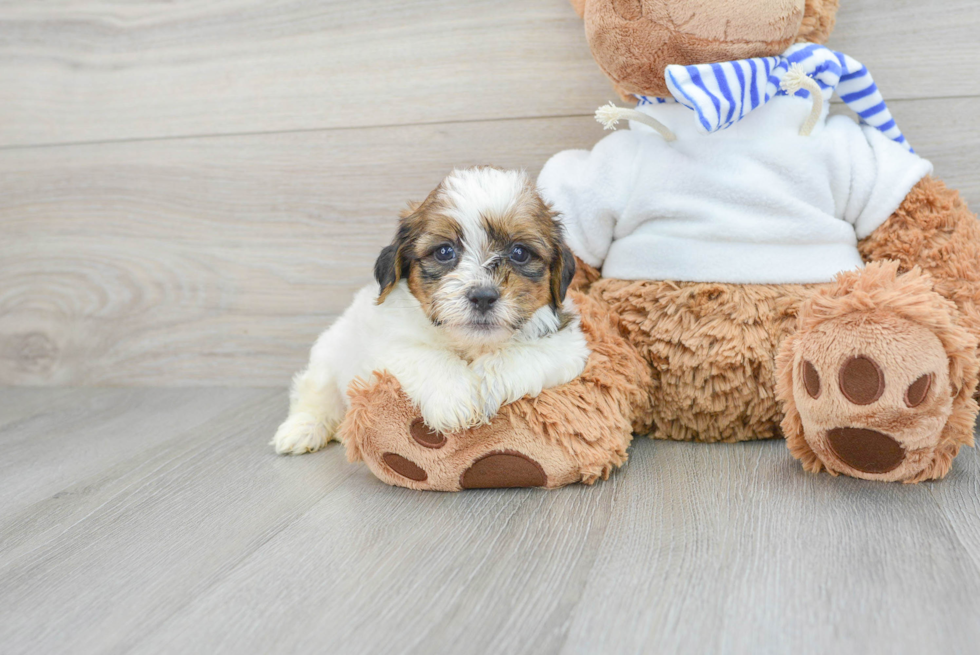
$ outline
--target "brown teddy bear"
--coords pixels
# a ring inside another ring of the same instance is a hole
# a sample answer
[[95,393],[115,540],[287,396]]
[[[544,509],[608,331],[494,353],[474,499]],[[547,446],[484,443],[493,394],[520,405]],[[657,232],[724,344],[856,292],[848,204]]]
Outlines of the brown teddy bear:
[[[873,480],[914,482],[944,477],[961,445],[973,445],[980,328],[980,225],[958,194],[930,175],[931,166],[911,151],[864,66],[823,46],[834,25],[838,0],[573,0],[597,63],[623,98],[638,102],[636,109],[619,113],[633,120],[632,129],[614,132],[590,151],[559,152],[544,168],[538,182],[543,196],[562,214],[572,249],[594,282],[581,287],[610,308],[650,367],[651,432],[655,438],[726,443],[785,435],[792,454],[808,469]],[[835,92],[862,117],[862,125],[845,116],[828,117],[829,99]]]

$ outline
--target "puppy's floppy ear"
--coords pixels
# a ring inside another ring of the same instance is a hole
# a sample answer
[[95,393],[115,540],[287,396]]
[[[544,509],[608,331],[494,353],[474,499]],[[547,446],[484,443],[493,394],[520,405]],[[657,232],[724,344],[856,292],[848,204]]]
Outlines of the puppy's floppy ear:
[[407,256],[407,251],[410,244],[410,230],[403,219],[393,243],[382,250],[375,263],[374,270],[374,275],[380,287],[380,292],[377,303],[381,304],[392,290],[399,280],[406,276],[409,263]]
[[560,308],[565,298],[566,292],[574,277],[576,270],[575,256],[565,244],[561,244],[557,249],[551,265],[551,281],[552,305],[556,308]]
[[380,287],[380,294],[378,299],[378,303],[382,302],[398,280],[398,268],[396,264],[397,254],[397,244],[391,244],[382,250],[374,265],[374,276]]
[[409,201],[407,207],[400,212],[400,216],[402,219],[406,219],[410,217],[414,214],[419,210],[423,203],[422,201]]

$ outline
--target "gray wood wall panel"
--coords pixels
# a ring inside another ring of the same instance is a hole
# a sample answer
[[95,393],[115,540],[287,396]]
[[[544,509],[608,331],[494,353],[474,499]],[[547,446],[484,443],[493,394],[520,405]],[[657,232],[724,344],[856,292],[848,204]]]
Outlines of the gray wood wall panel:
[[[565,0],[433,0],[352,2],[339,0],[224,0],[220,2],[141,3],[124,0],[51,0],[44,2],[3,2],[0,10],[0,146],[349,127],[583,114],[614,95],[589,55],[581,23]],[[830,45],[857,57],[870,67],[889,98],[964,97],[980,94],[980,80],[973,74],[980,15],[973,0],[852,0],[843,2],[838,29]]]

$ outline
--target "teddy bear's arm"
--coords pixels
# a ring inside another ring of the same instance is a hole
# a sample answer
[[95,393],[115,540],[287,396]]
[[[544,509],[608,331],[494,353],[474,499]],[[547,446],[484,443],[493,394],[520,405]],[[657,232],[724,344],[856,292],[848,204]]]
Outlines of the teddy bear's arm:
[[576,272],[569,289],[584,293],[588,292],[592,284],[601,278],[601,272],[596,268],[582,261],[580,258],[576,257]]
[[889,260],[897,261],[903,272],[918,266],[930,274],[939,293],[955,302],[975,334],[980,334],[980,313],[977,309],[980,304],[980,223],[956,190],[948,188],[941,180],[928,176],[917,183],[896,212],[868,236],[859,242],[859,251],[866,262]]

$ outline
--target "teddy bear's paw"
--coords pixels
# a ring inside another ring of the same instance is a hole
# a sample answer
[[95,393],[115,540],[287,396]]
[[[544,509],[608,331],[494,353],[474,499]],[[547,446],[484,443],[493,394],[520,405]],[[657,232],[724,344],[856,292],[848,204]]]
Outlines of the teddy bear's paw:
[[335,436],[336,426],[328,425],[326,421],[319,419],[311,413],[303,412],[297,412],[289,415],[287,419],[280,425],[271,443],[278,454],[290,454],[297,455],[320,450]]
[[517,450],[501,448],[500,437],[505,428],[485,428],[447,435],[431,428],[419,417],[409,423],[404,431],[390,429],[370,435],[371,447],[366,450],[368,463],[380,478],[391,484],[423,490],[428,489],[452,490],[467,489],[521,487],[546,487],[549,479],[543,466],[533,457]]
[[924,326],[891,316],[879,323],[866,315],[864,321],[848,316],[823,323],[797,336],[793,366],[793,394],[805,443],[793,444],[793,435],[787,434],[791,448],[798,457],[801,449],[813,452],[807,469],[818,470],[824,466],[828,471],[870,480],[911,482],[944,475],[956,450],[949,451],[946,435],[956,393],[950,384],[948,355],[940,339]]
[[803,396],[797,398],[807,443],[829,470],[861,478],[890,481],[913,479],[931,464],[951,412],[952,396],[948,378],[945,353],[937,339],[935,344],[921,343],[906,356],[897,354],[890,363],[886,357],[847,353],[840,362],[818,357],[802,360],[797,373]]
[[960,324],[956,307],[933,290],[932,278],[917,268],[901,273],[896,262],[871,262],[865,269],[842,274],[800,306],[797,332],[783,343],[778,359],[777,395],[786,409],[782,427],[790,450],[810,472],[823,470],[870,480],[914,482],[945,477],[961,445],[973,445],[973,430],[978,408],[972,394],[978,383],[977,339]]

